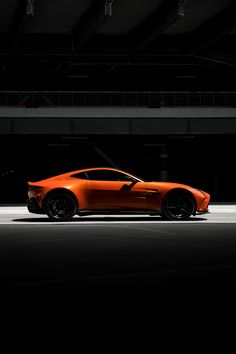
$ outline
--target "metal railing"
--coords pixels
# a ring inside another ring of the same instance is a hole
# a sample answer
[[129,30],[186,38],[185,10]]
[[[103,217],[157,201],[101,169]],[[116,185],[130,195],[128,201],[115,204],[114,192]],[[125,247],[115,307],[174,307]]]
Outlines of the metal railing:
[[0,106],[27,107],[112,107],[116,106],[123,107],[148,107],[152,108],[165,107],[236,107],[236,92],[144,92],[110,91],[0,91]]

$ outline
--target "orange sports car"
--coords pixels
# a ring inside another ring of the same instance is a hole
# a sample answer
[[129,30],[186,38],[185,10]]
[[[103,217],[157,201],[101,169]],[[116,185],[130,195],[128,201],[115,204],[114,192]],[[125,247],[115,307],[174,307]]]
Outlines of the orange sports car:
[[147,213],[151,215],[159,214],[164,218],[170,220],[187,220],[192,215],[208,212],[208,206],[210,199],[210,195],[203,191],[183,184],[166,182],[148,182],[129,173],[112,168],[89,168],[62,174],[36,182],[28,182],[28,196],[27,205],[29,212],[36,213],[47,214],[51,221],[66,221],[71,219],[75,215],[84,215],[89,213],[94,214],[100,212],[136,212]]

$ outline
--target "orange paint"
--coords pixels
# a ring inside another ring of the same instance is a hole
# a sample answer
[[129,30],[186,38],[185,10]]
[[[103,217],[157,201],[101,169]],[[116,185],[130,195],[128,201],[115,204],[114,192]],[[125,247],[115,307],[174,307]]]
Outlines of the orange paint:
[[[37,212],[44,213],[46,204],[52,192],[59,190],[64,193],[69,193],[75,202],[77,214],[87,211],[140,211],[163,214],[165,208],[173,208],[172,204],[176,202],[183,213],[188,201],[184,201],[179,195],[188,195],[194,206],[192,214],[199,213],[207,213],[210,196],[208,193],[199,190],[187,185],[177,183],[165,182],[146,182],[141,179],[123,171],[111,168],[90,168],[66,173],[50,178],[36,182],[28,182],[28,204],[28,208],[30,212]],[[177,193],[177,197],[167,202],[167,198],[170,193]],[[32,208],[33,202],[36,209]],[[183,206],[181,206],[181,200],[183,200]]]

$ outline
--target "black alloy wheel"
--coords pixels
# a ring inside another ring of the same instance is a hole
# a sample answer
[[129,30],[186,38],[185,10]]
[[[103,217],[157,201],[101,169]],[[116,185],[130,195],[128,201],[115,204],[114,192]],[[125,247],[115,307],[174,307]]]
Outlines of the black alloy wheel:
[[49,194],[46,198],[45,205],[45,210],[48,217],[53,221],[67,221],[71,219],[76,213],[77,207],[75,199],[72,196],[65,192],[57,191],[59,192],[53,192]]
[[170,193],[165,199],[163,203],[162,211],[162,215],[164,219],[181,221],[184,220],[188,220],[193,213],[195,208],[195,204],[193,199],[190,194],[189,196],[188,194],[183,192],[178,191],[176,192]]

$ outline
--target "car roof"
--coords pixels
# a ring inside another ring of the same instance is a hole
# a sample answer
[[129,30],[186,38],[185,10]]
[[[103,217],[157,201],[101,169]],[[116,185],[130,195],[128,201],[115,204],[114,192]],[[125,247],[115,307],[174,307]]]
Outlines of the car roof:
[[73,174],[79,173],[92,171],[95,170],[113,170],[115,171],[127,173],[127,172],[122,171],[117,169],[105,167],[104,168],[102,167],[97,167],[93,168],[85,168],[77,170],[73,170],[59,174],[54,176],[54,177],[61,176],[69,176]]
[[132,175],[132,174],[129,173],[115,168],[105,167],[97,167],[93,168],[88,168],[72,171],[67,174],[71,175],[69,174],[79,173],[92,171],[97,170],[107,170],[119,172]]
[[107,167],[93,167],[95,168],[90,168],[82,169],[74,171],[68,172],[70,173],[65,174],[65,176],[70,176],[74,174],[86,172],[99,170],[103,170],[114,171],[126,174],[127,175],[137,179],[138,180],[142,181],[142,179],[134,175],[133,174],[119,169]]

